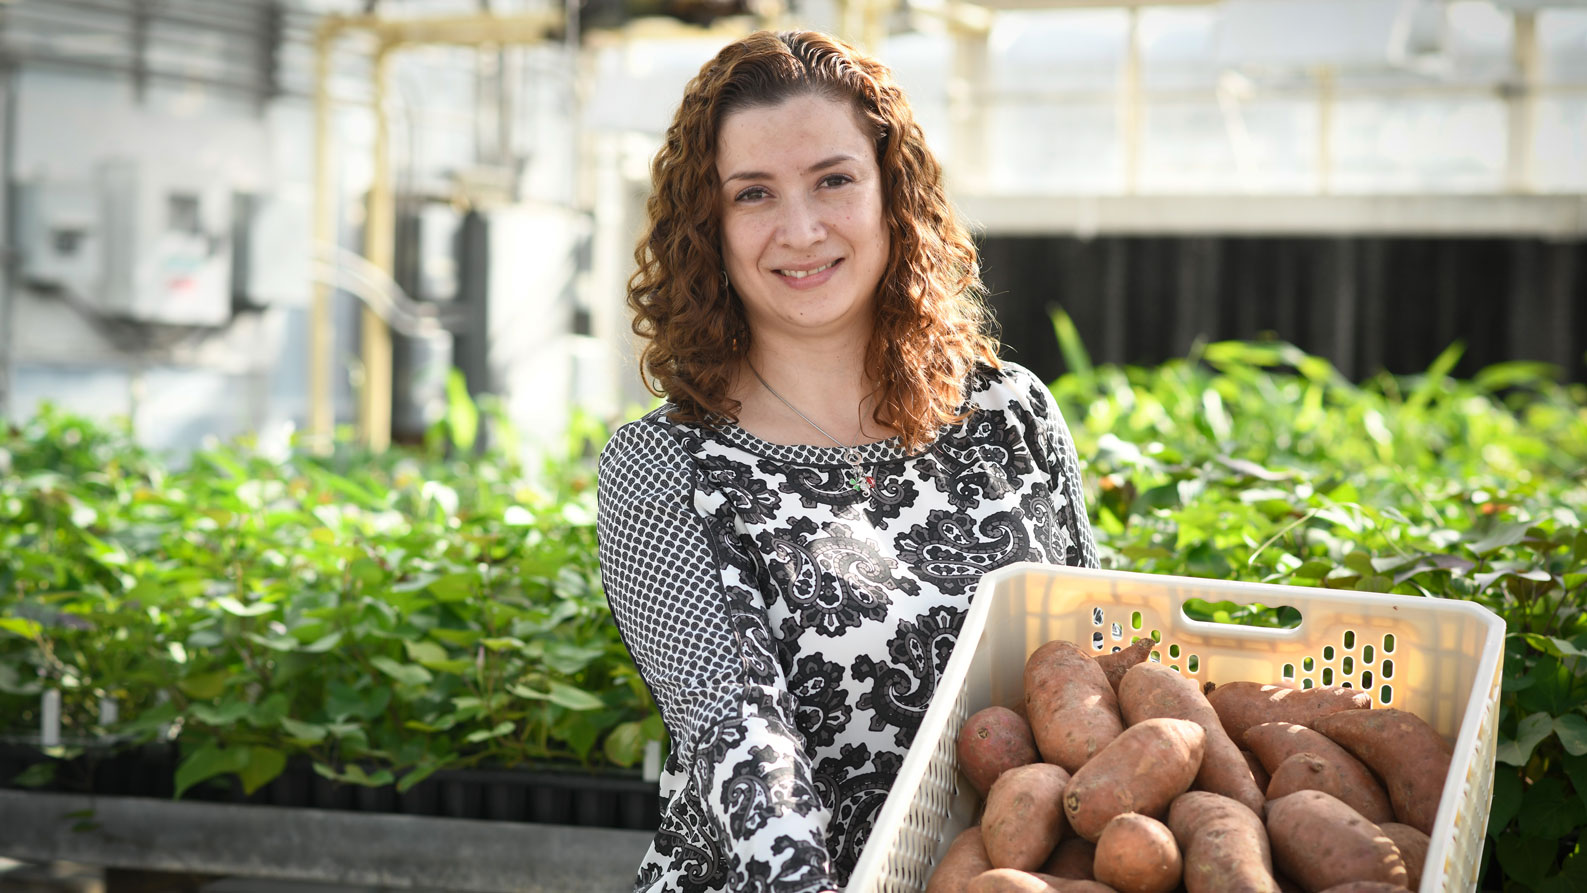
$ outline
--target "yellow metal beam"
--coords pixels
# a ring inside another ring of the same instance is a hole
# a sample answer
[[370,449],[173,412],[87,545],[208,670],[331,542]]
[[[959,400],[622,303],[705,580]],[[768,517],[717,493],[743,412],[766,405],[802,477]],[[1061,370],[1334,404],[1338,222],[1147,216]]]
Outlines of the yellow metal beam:
[[[390,169],[389,122],[386,105],[393,45],[382,43],[374,56],[372,102],[375,115],[373,146],[373,172],[368,195],[365,223],[365,256],[371,266],[388,275],[394,271],[395,214]],[[359,392],[359,429],[366,445],[377,452],[389,447],[392,409],[392,336],[386,320],[374,309],[365,304],[361,322],[362,387]]]
[[[334,414],[331,376],[334,335],[330,285],[316,281],[313,288],[309,327],[309,395],[308,432],[310,449],[328,453],[333,442]],[[315,85],[315,178],[312,237],[315,245],[333,243],[336,237],[334,179],[331,168],[332,115],[329,83],[330,61],[337,32],[331,28],[321,28],[315,39],[316,80]]]
[[[477,46],[525,45],[543,42],[564,26],[560,15],[545,12],[507,16],[479,15],[410,19],[388,19],[375,16],[329,16],[321,20],[316,35],[314,243],[334,245],[337,239],[336,198],[332,145],[331,62],[339,40],[351,34],[363,33],[376,39],[372,102],[376,118],[373,167],[365,224],[365,255],[371,265],[389,276],[393,270],[395,215],[389,153],[389,126],[385,104],[391,57],[399,49],[428,45]],[[361,330],[362,373],[358,393],[359,432],[366,445],[378,451],[389,447],[392,406],[392,340],[389,325],[376,311],[364,307]],[[315,449],[330,450],[334,436],[333,365],[334,333],[329,285],[315,284],[310,319],[309,433]]]

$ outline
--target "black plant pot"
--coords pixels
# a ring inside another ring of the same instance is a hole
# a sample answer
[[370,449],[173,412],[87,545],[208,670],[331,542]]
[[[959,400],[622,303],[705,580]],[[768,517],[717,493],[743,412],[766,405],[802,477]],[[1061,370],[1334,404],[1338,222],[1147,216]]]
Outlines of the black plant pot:
[[[392,785],[370,787],[339,783],[315,773],[309,760],[293,759],[278,777],[249,796],[235,776],[220,776],[192,786],[183,799],[212,802],[251,803],[295,807],[654,831],[659,822],[660,800],[657,785],[631,772],[548,771],[499,768],[438,771],[401,793]],[[55,781],[43,789],[57,792],[171,798],[179,755],[175,744],[160,742],[118,752],[91,752],[57,765]],[[18,772],[49,758],[32,745],[0,742],[0,787],[10,788]]]

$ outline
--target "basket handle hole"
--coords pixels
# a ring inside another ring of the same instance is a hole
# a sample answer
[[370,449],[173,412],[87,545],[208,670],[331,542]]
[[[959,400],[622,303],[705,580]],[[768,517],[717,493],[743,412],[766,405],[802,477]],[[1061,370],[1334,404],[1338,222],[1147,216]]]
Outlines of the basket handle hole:
[[1303,620],[1303,615],[1297,608],[1288,605],[1270,606],[1259,603],[1243,604],[1231,601],[1210,602],[1199,598],[1192,598],[1183,601],[1182,610],[1187,618],[1204,622],[1277,629],[1293,629],[1299,627]]

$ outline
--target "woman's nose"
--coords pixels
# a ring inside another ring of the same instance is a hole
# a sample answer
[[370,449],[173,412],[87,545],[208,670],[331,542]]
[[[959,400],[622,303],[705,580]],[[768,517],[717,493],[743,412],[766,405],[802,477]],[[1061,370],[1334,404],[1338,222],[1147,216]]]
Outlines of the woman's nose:
[[792,247],[802,247],[819,243],[826,237],[826,227],[818,206],[812,201],[803,197],[785,202],[780,228],[780,239],[786,245]]

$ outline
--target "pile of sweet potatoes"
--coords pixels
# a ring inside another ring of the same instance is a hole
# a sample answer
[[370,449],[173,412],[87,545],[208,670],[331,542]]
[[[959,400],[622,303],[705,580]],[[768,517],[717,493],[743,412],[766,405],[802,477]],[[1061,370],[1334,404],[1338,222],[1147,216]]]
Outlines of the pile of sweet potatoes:
[[1057,640],[1041,647],[1026,661],[1023,704],[983,709],[969,718],[956,740],[960,768],[984,799],[979,822],[955,838],[930,880],[927,893],[1045,893],[1052,890],[1080,893],[1289,893],[1372,893],[1417,888],[1453,749],[1436,731],[1410,712],[1372,706],[1369,695],[1349,688],[1301,688],[1239,681],[1204,690],[1172,668],[1146,659],[1155,643],[1145,637],[1123,651],[1094,657],[1080,645]]

